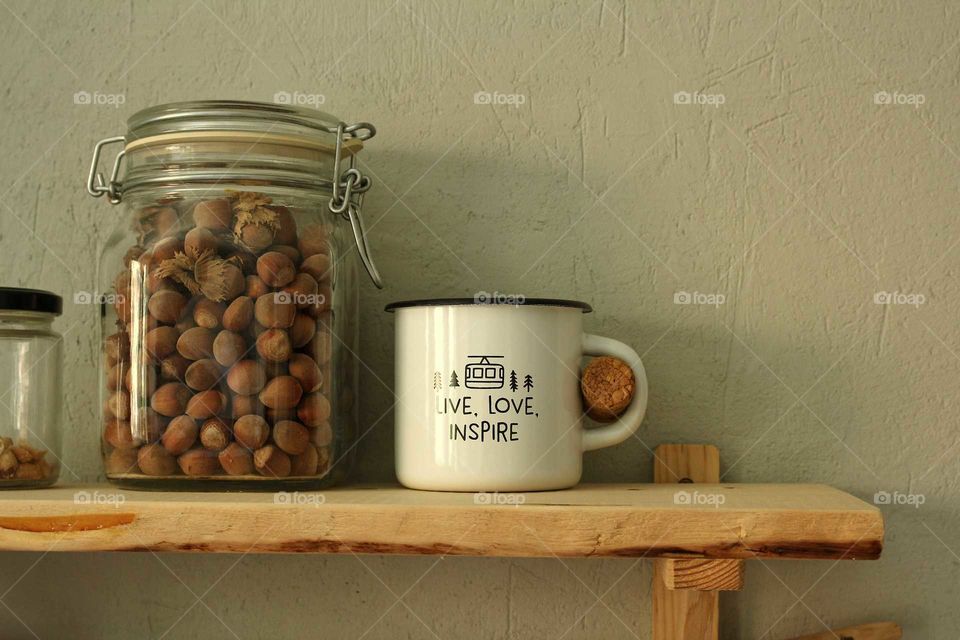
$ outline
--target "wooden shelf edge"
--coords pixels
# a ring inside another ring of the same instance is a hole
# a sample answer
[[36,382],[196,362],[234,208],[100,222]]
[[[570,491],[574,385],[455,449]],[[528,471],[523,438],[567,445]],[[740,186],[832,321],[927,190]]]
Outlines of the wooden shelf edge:
[[575,557],[877,559],[883,546],[883,519],[879,509],[843,492],[823,485],[696,485],[697,491],[726,496],[724,504],[716,506],[676,505],[674,493],[685,485],[631,485],[583,485],[569,491],[503,495],[507,504],[485,504],[472,494],[449,494],[413,491],[394,487],[351,487],[312,493],[288,494],[279,501],[276,494],[198,493],[166,493],[123,491],[108,485],[0,492],[0,550],[33,551],[137,551],[455,555],[498,557]]

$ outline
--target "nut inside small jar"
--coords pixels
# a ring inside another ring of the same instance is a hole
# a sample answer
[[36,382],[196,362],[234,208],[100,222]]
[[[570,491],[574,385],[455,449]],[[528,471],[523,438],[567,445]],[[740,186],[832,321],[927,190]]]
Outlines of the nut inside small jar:
[[48,484],[54,482],[58,476],[59,466],[56,460],[50,460],[46,450],[36,447],[25,441],[16,442],[10,437],[0,437],[0,486],[7,484],[23,485],[28,484]]
[[[323,477],[330,472],[342,439],[335,428],[338,412],[349,412],[353,395],[347,368],[335,364],[337,283],[338,264],[332,225],[327,211],[278,202],[264,192],[225,191],[218,198],[163,198],[138,206],[134,223],[136,241],[127,250],[114,281],[116,330],[104,338],[106,400],[103,439],[106,473],[111,479],[196,477],[253,481]],[[335,407],[334,392],[343,399]]]

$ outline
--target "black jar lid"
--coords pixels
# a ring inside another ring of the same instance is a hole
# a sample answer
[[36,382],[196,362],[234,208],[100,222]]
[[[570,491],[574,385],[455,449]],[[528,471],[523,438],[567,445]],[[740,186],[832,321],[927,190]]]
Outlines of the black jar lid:
[[398,309],[414,307],[431,306],[468,306],[472,305],[481,306],[541,306],[564,307],[580,309],[584,313],[592,313],[592,307],[586,302],[564,299],[542,298],[528,298],[516,296],[501,296],[497,294],[490,294],[483,292],[471,298],[442,298],[409,300],[390,303],[385,307],[385,312],[392,312]]
[[27,288],[7,287],[0,287],[0,311],[21,311],[45,313],[61,315],[62,311],[62,298],[58,295],[48,291]]

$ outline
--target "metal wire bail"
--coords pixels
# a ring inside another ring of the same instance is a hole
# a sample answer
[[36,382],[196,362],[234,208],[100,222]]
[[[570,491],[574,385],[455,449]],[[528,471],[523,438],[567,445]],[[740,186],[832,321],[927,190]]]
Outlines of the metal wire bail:
[[99,160],[103,147],[116,143],[125,143],[125,136],[116,136],[103,139],[96,143],[88,176],[86,188],[89,194],[94,197],[99,197],[107,193],[110,202],[115,205],[121,202],[121,194],[122,184],[118,180],[121,162],[125,154],[124,150],[119,151],[115,159],[110,178],[108,183],[104,183],[103,175],[98,171]]

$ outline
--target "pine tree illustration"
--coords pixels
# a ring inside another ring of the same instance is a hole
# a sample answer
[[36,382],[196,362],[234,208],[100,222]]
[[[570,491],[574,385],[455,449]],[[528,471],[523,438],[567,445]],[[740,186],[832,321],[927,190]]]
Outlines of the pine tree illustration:
[[533,387],[533,379],[531,375],[527,374],[524,378],[523,387],[529,392]]
[[515,371],[511,370],[509,382],[509,386],[511,390],[515,392],[518,388],[518,384],[517,375]]
[[438,391],[442,386],[442,380],[440,372],[435,372],[433,379],[433,388]]
[[449,384],[450,387],[459,387],[460,385],[456,371],[453,371],[451,375],[450,381]]

